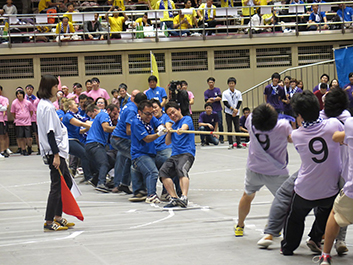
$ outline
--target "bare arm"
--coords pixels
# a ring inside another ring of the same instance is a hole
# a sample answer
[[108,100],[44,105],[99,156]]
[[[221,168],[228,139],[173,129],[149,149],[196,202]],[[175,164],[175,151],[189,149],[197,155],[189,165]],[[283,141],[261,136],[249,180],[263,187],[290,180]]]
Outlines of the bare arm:
[[335,142],[343,143],[344,141],[345,136],[345,132],[343,131],[336,131],[333,135],[332,140]]
[[167,102],[167,98],[163,98],[162,103],[161,101],[161,106],[164,107],[165,106]]
[[104,122],[103,124],[102,122],[102,127],[104,131],[105,132],[106,132],[110,133],[114,131],[115,127],[116,126],[110,126],[108,122]]
[[128,124],[127,122],[126,127],[126,133],[127,135],[131,135],[131,124]]
[[81,121],[75,118],[73,118],[70,120],[70,124],[71,124],[78,127],[83,127],[87,129],[88,129],[92,126],[90,124],[85,122],[81,122]]
[[148,135],[144,138],[142,139],[147,143],[149,143],[155,140],[159,137],[158,134],[150,134],[152,135]]

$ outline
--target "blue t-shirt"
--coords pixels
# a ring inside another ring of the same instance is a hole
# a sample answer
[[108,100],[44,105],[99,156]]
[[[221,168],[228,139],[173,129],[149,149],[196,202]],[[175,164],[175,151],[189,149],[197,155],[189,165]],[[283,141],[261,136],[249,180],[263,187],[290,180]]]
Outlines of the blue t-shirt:
[[62,110],[60,109],[56,111],[57,115],[58,115],[60,120],[62,120],[63,116],[64,118],[65,112]]
[[[151,99],[156,99],[160,101],[161,104],[163,100],[163,98],[167,98],[167,95],[165,89],[161,87],[157,86],[157,87],[153,89],[151,88],[148,89],[145,93],[149,101]],[[162,108],[163,110],[165,109],[163,108]]]
[[71,139],[75,139],[80,140],[80,127],[75,126],[70,123],[71,119],[75,117],[70,113],[66,113],[63,118],[62,122],[67,128],[68,134],[68,138]]
[[[157,153],[158,152],[164,150],[168,148],[171,148],[171,145],[166,145],[165,140],[165,135],[163,136],[158,138],[154,141],[155,143]],[[163,113],[161,117],[159,118],[157,118],[160,124],[164,124],[164,126],[167,122],[174,123],[169,117],[166,113]]]
[[122,109],[119,116],[117,125],[112,134],[112,136],[114,136],[126,139],[131,139],[131,137],[130,136],[126,134],[126,123],[131,124],[134,117],[136,116],[137,112],[137,106],[132,102],[128,102]]
[[85,110],[82,110],[81,107],[78,107],[78,111],[79,115],[83,116],[81,117],[89,118],[86,114]]
[[281,100],[279,99],[285,99],[285,95],[284,90],[281,86],[278,86],[276,91],[272,88],[271,84],[270,84],[266,86],[264,91],[264,95],[267,95],[267,102],[265,103],[268,103],[273,106],[276,110],[283,110],[283,104]]
[[210,123],[214,128],[217,121],[218,123],[219,121],[218,114],[214,111],[209,115],[207,115],[205,111],[200,114],[198,122],[201,123]]
[[312,12],[309,17],[309,21],[313,21],[317,23],[319,23],[324,22],[323,18],[326,17],[325,12],[319,12],[316,14],[313,12]]
[[144,124],[138,119],[136,115],[132,121],[131,128],[131,158],[132,160],[144,155],[156,156],[156,150],[154,141],[148,143],[143,140],[146,136],[151,134],[155,134],[154,129],[160,125],[160,122],[156,119],[158,118],[152,117],[152,118],[149,124],[151,126],[151,130],[149,134]]
[[[189,153],[194,156],[195,156],[195,134],[183,134],[179,135],[176,133],[172,133],[172,152],[171,156],[175,156],[180,154]],[[176,130],[181,128],[183,124],[187,124],[189,128],[189,130],[194,130],[194,127],[191,116],[184,116],[182,119],[172,125],[172,129]]]
[[109,133],[103,131],[102,123],[106,122],[109,123],[110,119],[109,114],[103,111],[100,111],[100,112],[95,118],[88,133],[86,140],[86,144],[94,142],[97,142],[105,146],[108,143]]
[[[352,15],[353,17],[353,8],[349,7],[346,7],[344,10],[344,21],[351,21],[353,20]],[[338,9],[337,11],[337,15],[342,19],[342,9]]]

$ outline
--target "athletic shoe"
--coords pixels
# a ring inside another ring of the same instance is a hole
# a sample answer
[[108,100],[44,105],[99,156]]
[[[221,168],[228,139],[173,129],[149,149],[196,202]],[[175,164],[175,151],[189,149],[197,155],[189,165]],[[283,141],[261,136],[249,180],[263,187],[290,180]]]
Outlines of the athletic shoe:
[[337,240],[334,246],[336,250],[338,255],[342,255],[346,252],[348,252],[348,249],[345,242],[341,240]]
[[331,265],[331,261],[332,257],[329,255],[321,255],[319,262],[319,265]]
[[155,194],[153,195],[151,195],[145,199],[145,202],[148,203],[161,203],[161,202],[157,195]]
[[230,150],[234,148],[233,144],[230,144],[228,148]]
[[183,195],[182,195],[179,200],[178,202],[181,207],[183,208],[187,208],[188,203],[188,199],[187,196]]
[[134,202],[138,202],[145,201],[146,199],[146,195],[145,195],[141,193],[138,193],[133,196],[134,197],[129,198],[129,201]]
[[71,228],[76,225],[74,224],[76,223],[70,222],[68,222],[67,219],[63,218],[59,221],[58,220],[54,218],[54,221],[60,224],[61,226]]
[[58,223],[54,221],[50,224],[44,223],[44,231],[55,231],[66,230],[69,228],[65,226],[62,226]]
[[2,156],[6,158],[10,157],[8,156],[10,155],[5,152],[7,151],[5,151],[1,153]]
[[179,198],[174,198],[172,197],[170,202],[166,205],[165,204],[164,208],[173,208],[178,207],[180,206],[179,202]]
[[244,232],[244,227],[240,227],[237,225],[235,225],[234,228],[234,232],[236,237],[243,237],[243,232],[244,234],[243,230]]
[[97,183],[98,181],[93,178],[92,178],[88,180],[88,183],[94,187],[98,186],[97,185]]
[[273,236],[270,234],[265,234],[257,243],[257,245],[261,248],[268,248],[272,243],[273,245]]
[[21,148],[18,148],[16,152],[14,153],[18,154],[21,154],[22,152]]
[[160,200],[162,201],[169,202],[171,200],[171,196],[167,193],[163,193],[162,195],[161,193]]
[[0,152],[0,160],[5,160],[5,158]]
[[307,245],[311,251],[316,253],[320,253],[322,252],[321,245],[320,243],[316,243],[312,240],[309,238],[306,242]]
[[122,192],[125,192],[127,194],[132,194],[132,192],[129,188],[128,186],[121,184],[118,186],[118,190]]
[[96,188],[94,188],[98,191],[105,193],[109,193],[111,190],[103,184],[98,184]]
[[22,155],[24,156],[28,156],[29,155],[27,151],[26,150],[22,150]]
[[7,147],[6,152],[9,154],[13,154],[13,152],[8,148]]
[[32,151],[32,147],[28,147],[28,152],[27,150],[29,156],[30,154],[31,156]]

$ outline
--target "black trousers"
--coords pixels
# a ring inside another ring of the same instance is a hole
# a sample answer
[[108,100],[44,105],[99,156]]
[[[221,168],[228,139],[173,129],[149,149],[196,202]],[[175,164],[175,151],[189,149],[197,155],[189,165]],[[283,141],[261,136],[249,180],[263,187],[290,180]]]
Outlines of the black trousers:
[[[47,221],[52,221],[54,218],[54,216],[62,216],[62,211],[61,188],[61,178],[58,170],[53,166],[53,162],[54,156],[50,154],[49,159],[49,164],[51,181],[51,185],[49,194],[47,204],[45,219]],[[60,157],[60,165],[59,167],[62,173],[67,185],[70,190],[72,186],[72,180],[64,158]]]
[[[225,113],[226,117],[227,128],[228,132],[232,132],[232,127],[234,123],[235,132],[240,132],[239,117],[239,116],[234,117],[231,115],[227,113]],[[233,143],[233,136],[228,136],[228,141],[231,146]],[[241,140],[240,136],[236,136],[236,141],[238,146],[240,145],[241,141]]]
[[304,230],[305,226],[305,218],[313,208],[317,207],[317,211],[315,211],[315,220],[310,231],[309,236],[316,244],[320,243],[323,235],[325,231],[326,223],[332,208],[336,195],[331,197],[318,200],[307,200],[294,193],[292,201],[291,208],[284,227],[284,238],[281,243],[283,255],[292,255],[294,250],[298,248],[300,244]]

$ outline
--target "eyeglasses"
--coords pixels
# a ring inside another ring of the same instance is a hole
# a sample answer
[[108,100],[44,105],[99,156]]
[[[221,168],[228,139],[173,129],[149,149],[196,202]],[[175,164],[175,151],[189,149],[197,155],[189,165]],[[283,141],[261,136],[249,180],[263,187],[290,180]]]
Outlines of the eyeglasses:
[[141,112],[145,115],[148,116],[152,116],[153,114],[154,113],[145,112]]

